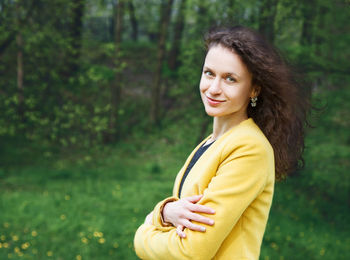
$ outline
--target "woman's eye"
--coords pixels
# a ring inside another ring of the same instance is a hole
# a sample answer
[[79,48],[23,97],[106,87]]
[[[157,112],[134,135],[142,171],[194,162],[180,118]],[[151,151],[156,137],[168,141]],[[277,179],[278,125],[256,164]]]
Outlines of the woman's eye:
[[227,78],[226,76],[226,80],[230,82],[235,82],[235,79],[232,77],[228,76]]
[[204,74],[208,76],[213,76],[213,73],[209,71],[205,71]]

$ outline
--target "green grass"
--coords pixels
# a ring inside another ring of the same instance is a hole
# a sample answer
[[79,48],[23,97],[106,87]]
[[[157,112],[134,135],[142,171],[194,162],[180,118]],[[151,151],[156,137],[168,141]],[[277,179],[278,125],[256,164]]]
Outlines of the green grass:
[[[13,139],[1,139],[0,164],[0,259],[137,259],[134,253],[132,242],[135,230],[143,221],[146,215],[160,199],[170,195],[175,176],[188,154],[193,148],[200,126],[197,120],[190,121],[191,115],[183,119],[184,123],[169,124],[161,131],[147,135],[135,132],[130,138],[112,146],[99,147],[88,150],[63,150],[58,152],[39,144],[27,143],[17,137]],[[332,92],[320,98],[330,100],[328,108],[317,118],[316,128],[310,130],[307,141],[306,157],[306,168],[298,175],[277,184],[274,200],[262,248],[261,259],[327,259],[350,259],[349,216],[349,179],[348,175],[350,151],[349,146],[349,122],[344,119],[349,110],[348,99],[349,93]]]

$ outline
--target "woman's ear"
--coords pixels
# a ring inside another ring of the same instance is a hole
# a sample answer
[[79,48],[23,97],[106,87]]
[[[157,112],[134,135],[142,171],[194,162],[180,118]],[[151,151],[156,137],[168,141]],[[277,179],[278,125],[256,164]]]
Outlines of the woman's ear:
[[252,88],[252,89],[250,97],[252,98],[256,97],[260,94],[261,88],[260,86],[254,85]]

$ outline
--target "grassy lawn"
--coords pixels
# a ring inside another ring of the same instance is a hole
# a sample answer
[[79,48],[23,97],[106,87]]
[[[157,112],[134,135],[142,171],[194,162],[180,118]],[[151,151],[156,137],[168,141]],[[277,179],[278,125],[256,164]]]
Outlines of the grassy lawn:
[[[57,152],[42,146],[9,139],[1,140],[2,148],[0,152],[0,187],[1,191],[0,218],[0,259],[137,259],[134,253],[132,241],[135,230],[147,214],[159,200],[170,195],[174,178],[188,154],[193,147],[200,127],[197,122],[190,123],[181,126],[171,124],[160,132],[147,135],[137,134],[115,145],[96,148],[89,150],[65,150]],[[343,93],[321,116],[317,121],[316,128],[310,130],[307,141],[306,158],[306,168],[298,175],[277,184],[274,200],[267,229],[262,248],[261,259],[350,259],[349,216],[349,179],[347,170],[349,169],[349,123],[338,119],[349,110],[347,93]]]

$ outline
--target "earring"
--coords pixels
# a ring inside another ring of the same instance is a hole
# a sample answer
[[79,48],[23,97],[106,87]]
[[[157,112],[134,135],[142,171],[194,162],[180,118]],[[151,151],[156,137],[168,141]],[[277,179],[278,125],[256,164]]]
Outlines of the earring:
[[251,97],[251,105],[252,107],[256,107],[256,101],[258,100],[257,96],[255,97]]

